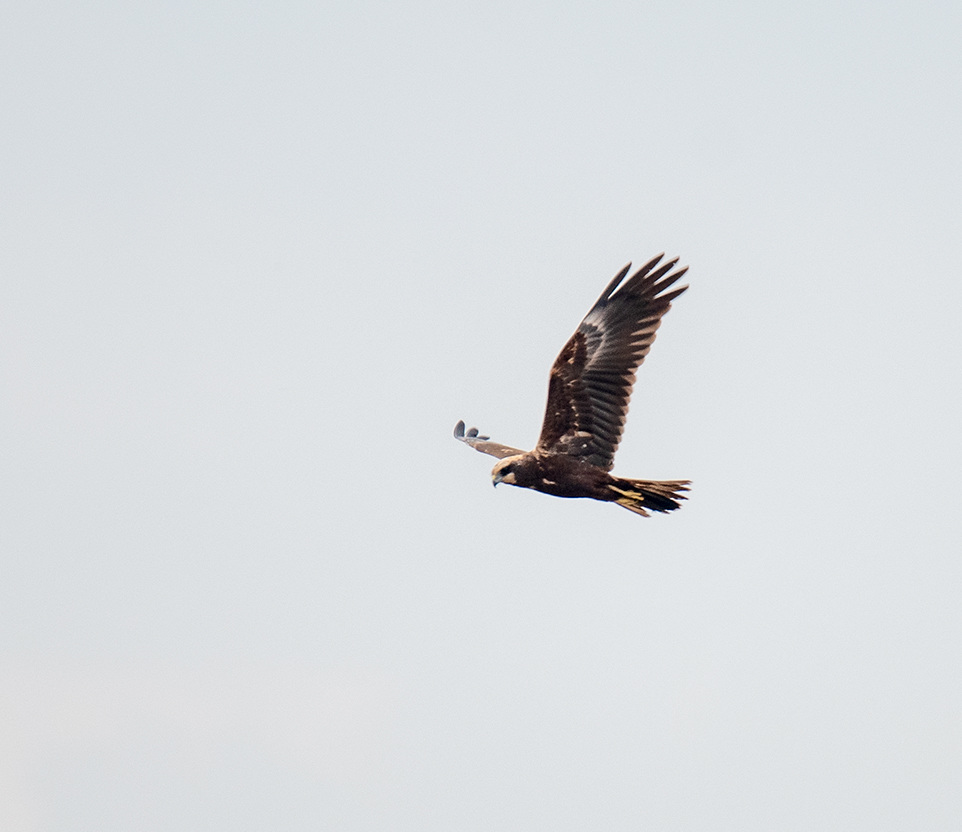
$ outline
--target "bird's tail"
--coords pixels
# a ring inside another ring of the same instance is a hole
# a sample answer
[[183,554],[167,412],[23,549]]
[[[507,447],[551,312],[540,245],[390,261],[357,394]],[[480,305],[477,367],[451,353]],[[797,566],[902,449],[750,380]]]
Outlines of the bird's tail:
[[682,492],[687,492],[691,481],[652,481],[612,477],[607,487],[616,495],[613,499],[616,503],[637,514],[648,517],[649,511],[666,512],[672,511],[680,507],[680,501],[688,498]]

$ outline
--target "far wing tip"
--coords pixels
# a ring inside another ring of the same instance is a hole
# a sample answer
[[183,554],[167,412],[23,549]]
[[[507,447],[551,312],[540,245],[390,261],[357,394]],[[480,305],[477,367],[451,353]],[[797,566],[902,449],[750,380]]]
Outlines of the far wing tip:
[[481,435],[476,427],[471,428],[466,430],[466,426],[464,420],[459,420],[454,429],[454,437],[459,440],[473,446],[480,442],[488,441],[490,437],[486,435]]

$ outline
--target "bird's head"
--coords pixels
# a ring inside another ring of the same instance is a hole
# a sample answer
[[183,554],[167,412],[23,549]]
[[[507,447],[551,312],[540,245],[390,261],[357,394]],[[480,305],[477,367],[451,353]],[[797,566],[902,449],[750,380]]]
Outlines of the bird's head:
[[521,464],[523,464],[523,455],[514,455],[500,460],[494,467],[492,471],[492,482],[495,487],[501,482],[513,485],[517,485],[516,472]]

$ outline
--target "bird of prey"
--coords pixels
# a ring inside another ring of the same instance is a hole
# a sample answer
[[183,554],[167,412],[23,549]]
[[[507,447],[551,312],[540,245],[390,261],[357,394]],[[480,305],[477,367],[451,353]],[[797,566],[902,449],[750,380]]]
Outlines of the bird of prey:
[[674,270],[678,257],[659,266],[665,254],[659,254],[626,279],[630,262],[614,277],[559,354],[550,372],[546,412],[539,441],[530,453],[494,442],[474,428],[465,431],[465,423],[459,420],[453,435],[478,451],[500,459],[491,472],[493,484],[505,483],[565,498],[588,498],[614,503],[645,517],[650,511],[667,512],[679,507],[690,481],[657,481],[619,478],[609,473],[623,431],[637,369],[649,352],[657,330],[672,301],[689,287],[667,290],[685,274],[687,267]]

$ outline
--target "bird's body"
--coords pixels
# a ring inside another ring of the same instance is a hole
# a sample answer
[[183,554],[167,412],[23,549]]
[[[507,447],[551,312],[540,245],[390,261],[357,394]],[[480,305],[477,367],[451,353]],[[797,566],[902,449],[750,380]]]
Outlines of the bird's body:
[[594,497],[612,477],[597,466],[586,464],[570,456],[554,454],[543,454],[537,451],[504,458],[493,468],[492,477],[497,484],[503,482],[540,491],[554,496],[570,498],[583,497]]
[[685,498],[675,492],[687,490],[688,481],[656,481],[632,480],[615,477],[598,467],[565,455],[541,453],[534,451],[502,459],[493,469],[492,478],[495,485],[502,482],[539,491],[554,496],[566,498],[589,498],[607,502],[615,502],[637,513],[646,514],[645,509],[668,511],[678,507],[676,500]]
[[624,282],[630,263],[611,282],[559,354],[551,370],[547,406],[541,435],[535,450],[528,452],[491,442],[474,428],[466,432],[463,421],[455,427],[455,437],[476,449],[501,459],[492,471],[493,484],[505,483],[561,497],[587,498],[616,503],[636,513],[647,516],[649,510],[664,512],[678,508],[689,481],[654,481],[617,478],[609,473],[623,429],[637,368],[644,361],[670,303],[688,287],[663,292],[687,272],[685,267],[671,274],[677,258],[654,270],[664,255],[657,256]]

